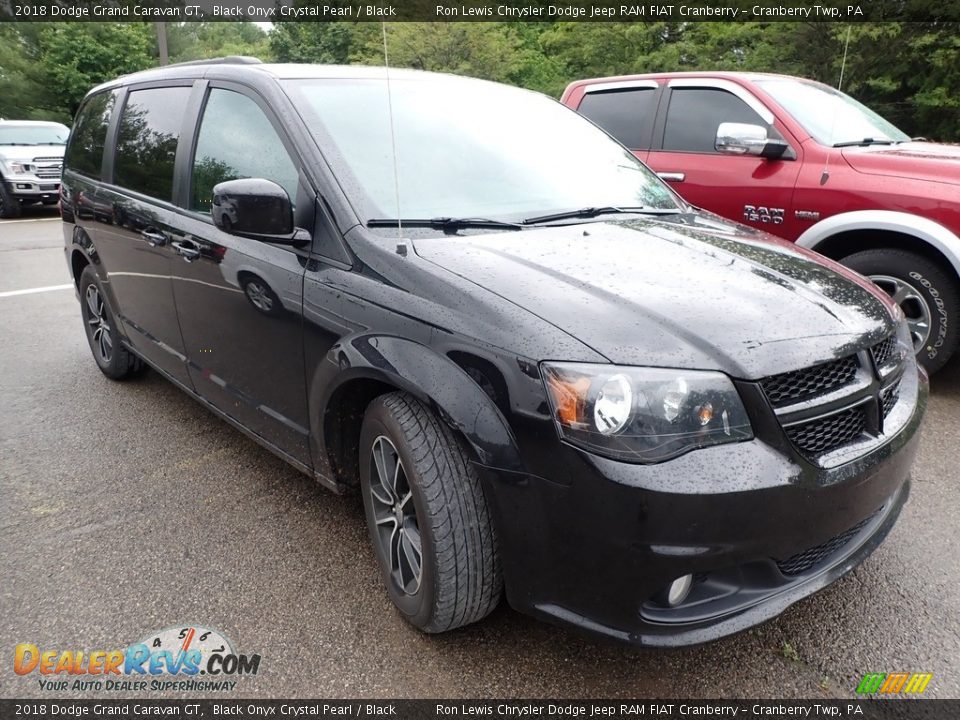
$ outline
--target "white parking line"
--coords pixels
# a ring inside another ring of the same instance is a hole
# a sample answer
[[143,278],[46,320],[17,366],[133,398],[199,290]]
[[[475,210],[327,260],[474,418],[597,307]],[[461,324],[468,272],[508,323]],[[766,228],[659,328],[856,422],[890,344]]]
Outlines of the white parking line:
[[49,286],[12,291],[0,292],[0,298],[45,292],[69,289],[75,286],[71,284],[65,284],[63,285]]
[[8,224],[40,222],[61,221],[61,219],[58,215],[57,217],[47,218],[35,218],[29,219],[9,220],[5,220],[0,222],[0,226]]

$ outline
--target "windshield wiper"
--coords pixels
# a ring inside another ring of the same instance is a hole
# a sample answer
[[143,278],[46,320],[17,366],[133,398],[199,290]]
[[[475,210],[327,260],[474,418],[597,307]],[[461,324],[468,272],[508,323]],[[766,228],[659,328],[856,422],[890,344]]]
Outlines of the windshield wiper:
[[466,228],[484,228],[518,230],[523,229],[522,225],[518,223],[485,218],[465,218],[438,217],[429,219],[407,218],[375,218],[367,221],[367,227],[373,228],[382,227],[396,227],[427,228],[451,232]]
[[523,221],[523,225],[532,225],[568,219],[587,218],[594,218],[601,215],[612,214],[653,214],[657,215],[674,214],[679,214],[683,211],[679,208],[664,209],[642,206],[630,207],[607,206],[603,207],[588,207],[528,218]]
[[896,144],[896,141],[884,138],[882,139],[864,138],[861,140],[851,141],[847,141],[833,144],[832,147],[837,148],[859,146],[882,145],[889,145]]

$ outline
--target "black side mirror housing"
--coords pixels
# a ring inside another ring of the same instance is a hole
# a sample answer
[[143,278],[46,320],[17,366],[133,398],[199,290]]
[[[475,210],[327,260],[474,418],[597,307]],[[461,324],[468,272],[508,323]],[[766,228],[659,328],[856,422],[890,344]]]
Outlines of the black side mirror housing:
[[261,178],[246,178],[226,181],[218,184],[213,188],[212,216],[215,226],[225,232],[266,242],[291,245],[302,245],[309,242],[309,233],[294,227],[293,207],[286,190],[276,183]]
[[791,160],[796,159],[796,154],[787,142],[781,139],[773,138],[768,138],[767,142],[759,156],[772,160],[777,159]]

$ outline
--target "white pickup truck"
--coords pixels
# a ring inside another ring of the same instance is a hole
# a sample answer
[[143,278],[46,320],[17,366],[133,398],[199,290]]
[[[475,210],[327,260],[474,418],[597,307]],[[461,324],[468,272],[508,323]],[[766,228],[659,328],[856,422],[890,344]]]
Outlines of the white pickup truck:
[[58,202],[61,175],[65,145],[70,129],[61,123],[41,121],[18,121],[0,120],[0,218],[11,218],[19,216],[23,205],[37,203],[51,205]]

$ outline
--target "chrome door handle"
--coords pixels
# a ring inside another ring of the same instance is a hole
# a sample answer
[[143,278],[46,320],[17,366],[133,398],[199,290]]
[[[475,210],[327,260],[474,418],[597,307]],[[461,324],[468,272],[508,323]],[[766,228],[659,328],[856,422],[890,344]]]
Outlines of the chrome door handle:
[[201,253],[200,249],[196,247],[189,241],[179,242],[180,241],[175,241],[170,244],[175,250],[185,261],[190,262],[199,258]]
[[683,182],[685,179],[685,173],[677,172],[660,172],[656,174],[663,180],[670,182]]
[[140,232],[141,237],[152,247],[164,246],[167,242],[166,236],[162,233],[150,230],[145,230]]

